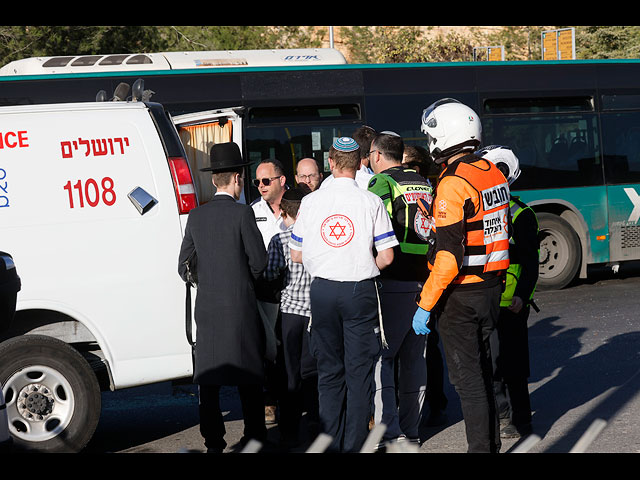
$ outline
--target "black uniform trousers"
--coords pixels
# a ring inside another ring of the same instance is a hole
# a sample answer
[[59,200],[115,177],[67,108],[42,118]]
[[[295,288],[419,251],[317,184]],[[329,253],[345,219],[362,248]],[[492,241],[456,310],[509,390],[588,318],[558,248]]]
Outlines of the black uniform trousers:
[[496,453],[500,451],[499,423],[493,391],[493,379],[490,337],[495,328],[499,313],[499,304],[502,288],[501,282],[492,282],[492,284],[481,287],[466,288],[466,286],[457,286],[446,291],[442,299],[442,310],[438,318],[439,331],[442,341],[449,374],[449,379],[460,398],[468,446],[468,453]]
[[530,372],[528,337],[528,328],[527,323],[531,307],[525,306],[516,314],[505,307],[501,307],[497,327],[491,339],[491,347],[494,366],[494,389],[498,411],[500,418],[509,419],[514,425],[519,426],[531,423],[531,410],[528,383]]
[[307,418],[311,424],[318,424],[317,365],[310,348],[307,329],[309,322],[309,317],[295,314],[282,312],[281,317],[281,353],[283,357],[282,361],[286,373],[280,385],[280,404],[281,408],[279,425],[284,440],[298,441],[300,422],[303,412],[307,411]]
[[[224,436],[226,432],[219,400],[220,385],[200,384],[199,389],[199,401],[200,431],[208,450],[221,452],[227,446]],[[267,438],[267,430],[265,424],[263,396],[262,392],[263,388],[262,384],[238,385],[237,387],[242,407],[242,414],[244,422],[244,429],[241,444],[245,445],[251,438],[264,444]]]
[[444,392],[444,364],[441,351],[439,346],[440,336],[438,332],[437,317],[436,312],[432,312],[429,320],[427,326],[430,330],[426,340],[426,357],[427,379],[425,398],[431,412],[437,412],[445,409],[447,405],[448,401]]
[[381,351],[377,294],[374,278],[357,282],[337,282],[315,277],[310,287],[312,318],[310,344],[313,356],[317,359],[319,416],[322,431],[333,438],[328,452],[359,452],[369,433],[368,427],[373,397],[373,378],[375,362]]

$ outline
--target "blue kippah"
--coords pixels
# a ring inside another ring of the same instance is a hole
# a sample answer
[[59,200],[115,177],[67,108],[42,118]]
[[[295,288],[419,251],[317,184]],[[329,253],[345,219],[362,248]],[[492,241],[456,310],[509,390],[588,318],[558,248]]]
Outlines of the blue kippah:
[[350,137],[341,137],[334,140],[333,147],[337,150],[345,152],[349,152],[357,150],[359,147],[358,143]]

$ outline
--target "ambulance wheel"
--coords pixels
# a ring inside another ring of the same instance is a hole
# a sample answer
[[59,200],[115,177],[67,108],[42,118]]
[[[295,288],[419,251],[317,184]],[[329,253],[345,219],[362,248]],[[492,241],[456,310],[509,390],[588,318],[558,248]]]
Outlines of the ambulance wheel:
[[548,213],[537,213],[540,233],[539,275],[537,287],[540,290],[555,290],[564,288],[574,280],[578,272],[581,262],[581,244],[577,234],[567,221],[556,215]]
[[0,381],[5,399],[9,428],[15,449],[39,452],[77,452],[83,449],[92,437],[97,426],[101,410],[101,393],[95,374],[83,356],[66,343],[54,338],[40,335],[24,335],[0,342]]

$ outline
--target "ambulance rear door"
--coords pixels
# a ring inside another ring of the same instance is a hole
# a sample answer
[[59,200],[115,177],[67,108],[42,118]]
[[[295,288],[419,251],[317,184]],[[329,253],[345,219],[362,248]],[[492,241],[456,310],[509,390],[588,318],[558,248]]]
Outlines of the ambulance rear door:
[[[209,152],[213,144],[234,141],[243,152],[242,115],[242,107],[236,108],[226,108],[181,115],[172,117],[184,146],[194,179],[197,196],[200,204],[208,202],[215,192],[211,179],[211,172],[201,172],[200,169],[209,166]],[[244,197],[239,200],[245,204]]]

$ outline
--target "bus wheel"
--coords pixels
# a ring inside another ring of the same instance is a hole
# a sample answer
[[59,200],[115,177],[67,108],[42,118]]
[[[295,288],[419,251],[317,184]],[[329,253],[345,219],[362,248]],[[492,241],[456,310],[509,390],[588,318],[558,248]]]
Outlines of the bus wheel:
[[42,452],[77,452],[83,449],[92,437],[99,420],[101,408],[101,393],[95,374],[83,356],[66,343],[54,338],[40,335],[24,335],[6,340],[0,344],[0,380],[5,399],[9,428],[15,449]]
[[537,287],[540,290],[551,290],[565,288],[576,276],[580,267],[581,257],[581,246],[578,236],[568,222],[556,215],[548,213],[538,213],[540,235],[539,275]]

